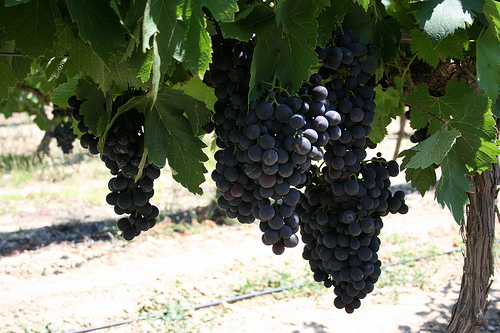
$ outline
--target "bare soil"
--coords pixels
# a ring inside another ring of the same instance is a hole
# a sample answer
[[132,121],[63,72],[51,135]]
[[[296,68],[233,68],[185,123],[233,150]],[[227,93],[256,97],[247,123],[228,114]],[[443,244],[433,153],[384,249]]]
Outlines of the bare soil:
[[[234,295],[233,291],[250,282],[261,289],[265,283],[257,282],[268,277],[269,288],[280,281],[276,274],[287,272],[292,276],[282,284],[306,281],[307,267],[301,256],[301,245],[278,256],[273,255],[270,248],[261,243],[258,225],[217,225],[211,221],[193,224],[187,229],[175,224],[168,218],[133,242],[127,242],[114,235],[112,226],[116,218],[108,206],[81,203],[78,198],[69,198],[63,203],[57,201],[44,203],[29,201],[29,194],[41,190],[33,183],[21,206],[0,215],[0,332],[60,332],[101,325],[139,316],[146,310],[151,314],[166,310],[162,307],[179,301],[178,310],[184,306],[203,304]],[[374,292],[362,301],[362,307],[350,315],[333,307],[333,291],[314,288],[292,289],[288,292],[262,296],[186,312],[183,319],[165,321],[141,320],[101,330],[97,332],[271,332],[297,333],[380,332],[444,332],[454,302],[458,296],[462,271],[462,254],[458,252],[382,270],[383,274],[391,277],[380,281]],[[411,191],[401,175],[394,183],[408,192],[406,199],[411,211],[406,215],[385,217],[380,254],[383,263],[398,261],[405,252],[414,256],[432,249],[436,253],[456,248],[462,245],[458,227],[447,210],[442,210],[434,201],[432,191],[424,198]],[[500,286],[495,280],[491,289],[491,302],[483,331],[500,332]],[[176,194],[191,208],[206,205],[211,188],[208,183],[205,197],[195,197],[175,188]],[[169,180],[164,180],[157,189],[163,199],[171,196],[173,189]],[[101,182],[89,186],[106,186]],[[39,187],[48,185],[41,181]]]

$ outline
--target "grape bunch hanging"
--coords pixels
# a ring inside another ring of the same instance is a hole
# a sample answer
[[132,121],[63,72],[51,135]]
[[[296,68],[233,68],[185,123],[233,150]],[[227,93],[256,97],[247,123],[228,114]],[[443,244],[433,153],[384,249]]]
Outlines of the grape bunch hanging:
[[379,233],[383,226],[382,217],[390,213],[407,213],[403,191],[390,192],[390,178],[398,175],[399,167],[396,161],[387,161],[378,154],[376,158],[368,159],[366,149],[377,147],[369,138],[376,108],[373,76],[374,64],[367,57],[373,53],[373,46],[360,43],[358,34],[339,29],[333,33],[328,45],[316,49],[321,66],[297,92],[291,92],[288,86],[282,87],[264,83],[260,85],[262,96],[259,100],[246,101],[252,56],[252,44],[224,38],[219,34],[213,37],[213,62],[209,82],[214,86],[217,99],[213,121],[218,149],[215,156],[217,163],[212,175],[219,193],[218,204],[228,215],[242,223],[251,223],[259,219],[263,244],[271,245],[274,254],[282,254],[287,247],[295,247],[298,243],[298,231],[305,245],[302,257],[309,262],[315,280],[333,288],[336,295],[334,305],[350,313],[360,306],[360,300],[372,291],[381,273],[381,263],[377,255],[380,245]]
[[51,136],[56,139],[57,144],[61,149],[64,154],[70,154],[73,149],[73,143],[77,137],[74,133],[72,127],[71,129],[72,121],[71,112],[67,112],[67,110],[55,107],[52,112],[53,116],[57,123],[51,132]]
[[[122,232],[122,236],[127,240],[131,240],[142,232],[152,228],[156,223],[156,218],[159,214],[159,209],[148,201],[154,196],[154,180],[160,176],[161,168],[145,160],[142,165],[144,115],[135,109],[123,113],[114,121],[101,150],[99,146],[99,138],[93,134],[85,123],[85,117],[79,112],[81,104],[86,101],[79,100],[74,96],[68,100],[69,106],[73,108],[72,114],[75,121],[78,121],[77,129],[84,134],[80,137],[81,146],[94,155],[101,154],[101,158],[113,176],[108,183],[108,188],[110,192],[106,197],[107,203],[113,206],[116,214],[121,215],[127,214],[128,216],[122,218],[117,221],[117,226]],[[112,114],[114,115],[119,107],[126,102],[126,96],[122,95],[116,98],[113,104]]]

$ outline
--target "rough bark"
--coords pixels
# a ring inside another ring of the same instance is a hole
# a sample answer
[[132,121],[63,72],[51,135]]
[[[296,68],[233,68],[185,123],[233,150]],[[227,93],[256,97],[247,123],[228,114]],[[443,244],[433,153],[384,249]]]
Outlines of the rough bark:
[[466,221],[462,223],[461,232],[466,247],[465,252],[463,275],[459,297],[452,310],[452,316],[447,328],[447,333],[477,333],[484,323],[484,319],[489,303],[487,299],[488,293],[494,272],[494,260],[493,251],[496,206],[495,201],[497,194],[497,186],[499,178],[499,167],[496,163],[491,170],[485,171],[470,178],[473,183],[473,193],[469,194],[470,203],[467,207]]

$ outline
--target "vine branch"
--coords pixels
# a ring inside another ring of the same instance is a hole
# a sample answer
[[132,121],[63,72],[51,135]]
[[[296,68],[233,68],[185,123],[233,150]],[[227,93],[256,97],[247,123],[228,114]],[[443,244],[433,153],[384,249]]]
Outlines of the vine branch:
[[19,85],[15,88],[29,92],[33,94],[46,105],[50,105],[50,99],[49,99],[39,90],[35,88],[29,86],[23,85]]

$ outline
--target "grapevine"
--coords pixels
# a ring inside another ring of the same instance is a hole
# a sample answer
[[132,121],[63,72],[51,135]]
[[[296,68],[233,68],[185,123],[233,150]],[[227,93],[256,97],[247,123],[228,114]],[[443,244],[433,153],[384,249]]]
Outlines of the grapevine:
[[[193,193],[202,195],[208,157],[200,135],[214,131],[216,139],[215,170],[210,174],[217,188],[218,205],[241,223],[259,223],[263,241],[277,255],[298,245],[300,236],[306,245],[303,252],[317,281],[335,289],[334,305],[351,313],[375,284],[381,267],[377,255],[380,242],[378,237],[385,215],[408,212],[403,192],[391,190],[391,179],[404,169],[407,182],[423,195],[432,188],[439,205],[448,207],[457,223],[464,223],[466,250],[464,284],[449,327],[476,332],[477,313],[485,313],[492,263],[492,241],[494,226],[495,193],[483,184],[497,184],[498,127],[494,119],[499,116],[500,4],[494,0],[395,2],[366,0],[338,1],[290,0],[270,1],[194,1],[90,2],[45,0],[41,1],[6,1],[0,12],[0,112],[7,117],[16,112],[27,112],[44,132],[50,129],[64,152],[70,152],[76,134],[89,153],[99,155],[112,174],[106,199],[118,215],[125,215],[117,224],[127,240],[154,226],[158,209],[149,202],[154,193],[153,183],[167,162],[174,179]],[[385,136],[392,120],[403,115],[410,119],[412,148],[400,152],[401,165],[370,152]],[[50,123],[42,108],[51,104],[72,108],[74,134],[69,131],[70,121],[65,115]]]

